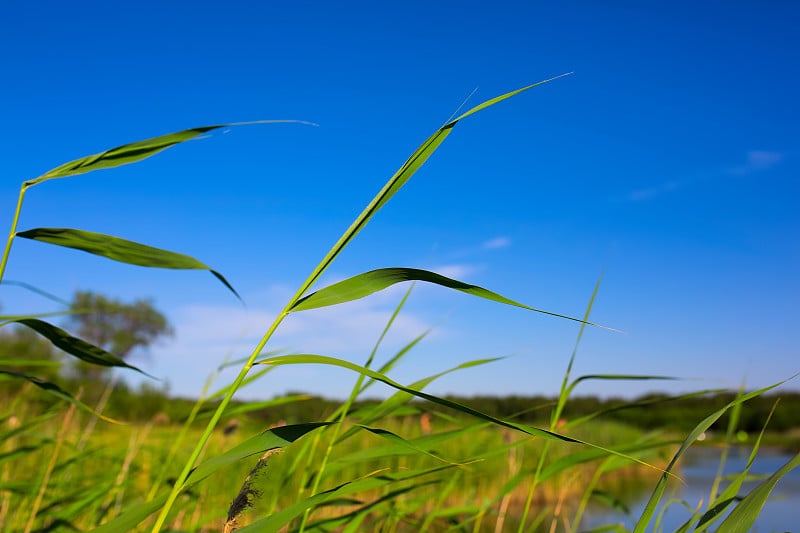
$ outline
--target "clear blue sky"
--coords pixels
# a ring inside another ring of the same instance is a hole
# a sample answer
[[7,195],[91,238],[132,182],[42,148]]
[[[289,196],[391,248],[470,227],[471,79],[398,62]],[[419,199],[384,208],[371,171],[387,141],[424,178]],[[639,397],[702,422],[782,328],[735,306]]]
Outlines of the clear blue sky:
[[[262,119],[301,119],[320,125],[251,125],[182,145],[137,165],[48,182],[29,191],[19,228],[70,227],[106,233],[192,255],[225,274],[248,303],[246,310],[207,273],[141,269],[21,239],[15,244],[6,276],[68,298],[77,289],[91,289],[122,299],[150,297],[175,325],[176,335],[133,361],[168,382],[174,394],[197,394],[208,375],[225,357],[245,356],[288,297],[354,217],[409,154],[477,88],[470,104],[570,70],[575,74],[526,93],[460,123],[447,142],[331,267],[326,282],[378,267],[405,266],[436,270],[540,308],[580,317],[600,273],[606,274],[591,318],[626,333],[588,330],[579,351],[575,373],[667,374],[688,379],[674,383],[587,382],[578,393],[635,395],[650,389],[677,391],[723,386],[764,386],[800,372],[798,315],[800,120],[799,6],[791,2],[648,3],[418,2],[142,2],[130,5],[95,2],[11,2],[0,15],[2,129],[0,135],[1,219],[8,228],[20,183],[66,161],[139,139],[198,125]],[[575,324],[431,287],[418,286],[379,360],[427,328],[434,330],[391,376],[407,383],[471,359],[508,355],[503,361],[442,378],[428,390],[466,394],[555,394],[578,332]],[[290,318],[272,346],[322,353],[362,363],[404,288],[350,304]],[[243,397],[269,397],[290,389],[342,396],[355,376],[323,368],[281,368],[244,392]],[[5,313],[54,310],[54,303],[8,285],[0,290]]]

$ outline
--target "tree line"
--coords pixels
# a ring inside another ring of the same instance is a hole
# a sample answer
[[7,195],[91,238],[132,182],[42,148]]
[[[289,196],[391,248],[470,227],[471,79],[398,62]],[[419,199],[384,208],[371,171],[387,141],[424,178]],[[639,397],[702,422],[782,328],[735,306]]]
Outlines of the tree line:
[[[182,421],[188,414],[197,400],[170,397],[167,387],[144,383],[134,390],[126,382],[110,378],[106,368],[63,357],[48,341],[27,328],[8,326],[0,329],[0,370],[25,375],[72,390],[80,390],[83,400],[91,404],[103,402],[102,408],[107,415],[125,420],[144,421],[159,416],[161,420]],[[82,338],[124,359],[172,333],[172,328],[165,317],[147,299],[127,303],[90,292],[77,291],[69,303],[64,326]],[[569,400],[562,415],[567,420],[600,413],[602,417],[645,429],[663,428],[688,431],[709,414],[735,399],[735,392],[721,392],[716,394],[673,396],[655,393],[633,399],[580,396]],[[556,399],[551,397],[510,395],[506,396],[450,396],[446,398],[498,418],[542,426],[548,426]],[[745,403],[739,415],[738,428],[748,432],[758,432],[770,417],[768,429],[775,432],[784,432],[800,427],[800,393],[788,391],[759,396]],[[334,411],[342,402],[311,395],[297,395],[297,400],[247,412],[247,418],[267,424],[300,422],[323,419]],[[15,380],[11,374],[0,373],[0,399],[8,399],[30,384],[23,380]],[[31,400],[45,409],[59,401],[51,395],[31,395]],[[414,400],[410,404],[412,412],[437,411],[442,407]],[[712,429],[725,428],[729,414],[719,420]],[[356,403],[355,408],[366,407],[380,400],[367,400]],[[243,402],[233,402],[232,409],[241,406]]]

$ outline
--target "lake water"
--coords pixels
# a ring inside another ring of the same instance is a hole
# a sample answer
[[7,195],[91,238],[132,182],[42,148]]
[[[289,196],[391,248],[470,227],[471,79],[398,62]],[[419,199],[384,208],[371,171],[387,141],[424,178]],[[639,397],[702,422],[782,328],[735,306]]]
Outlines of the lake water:
[[[717,472],[721,450],[713,447],[695,447],[688,450],[681,465],[679,474],[686,484],[672,483],[665,492],[662,503],[679,498],[695,508],[701,501],[705,504],[708,500],[710,489]],[[762,533],[800,532],[800,469],[795,469],[779,481],[762,511],[752,531]],[[790,454],[777,450],[762,449],[750,470],[750,474],[772,474],[792,458]],[[671,503],[664,513],[659,530],[672,533],[692,515],[681,503]],[[621,524],[631,530],[635,523],[633,518],[620,514],[599,512],[588,517],[580,529],[587,529],[606,524]],[[750,452],[749,448],[738,447],[730,449],[725,469],[726,475],[740,472],[745,468]],[[629,506],[632,516],[638,518],[647,502],[649,493]],[[745,496],[759,481],[744,484],[739,495]],[[719,526],[719,520],[712,525],[712,531]],[[724,481],[719,490],[725,489]],[[653,521],[649,529],[653,531]]]

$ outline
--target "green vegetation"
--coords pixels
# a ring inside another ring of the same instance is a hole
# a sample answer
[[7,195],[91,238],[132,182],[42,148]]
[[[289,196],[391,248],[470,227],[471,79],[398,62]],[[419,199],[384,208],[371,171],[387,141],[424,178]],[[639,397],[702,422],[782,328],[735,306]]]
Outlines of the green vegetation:
[[[724,442],[731,443],[743,422],[763,429],[769,417],[746,419],[743,407],[776,387],[706,399],[702,416],[696,416],[697,394],[675,399],[657,396],[638,401],[599,403],[571,398],[577,385],[586,380],[654,380],[660,376],[599,375],[571,377],[572,368],[585,327],[598,327],[589,320],[596,288],[581,319],[537,309],[480,287],[415,268],[381,268],[317,289],[319,278],[358,233],[427,160],[461,120],[536,86],[532,85],[482,103],[440,127],[411,156],[353,222],[296,291],[246,359],[228,365],[240,368],[235,381],[215,391],[210,379],[202,398],[193,402],[166,401],[165,392],[147,385],[135,393],[122,384],[108,400],[91,397],[101,372],[78,372],[71,378],[57,371],[61,355],[86,367],[141,372],[124,359],[128,352],[168,331],[167,325],[156,311],[136,306],[135,320],[105,320],[126,316],[126,306],[101,297],[83,298],[69,313],[82,338],[48,322],[52,314],[3,317],[5,352],[0,354],[3,403],[0,424],[0,521],[8,531],[92,530],[101,532],[152,531],[495,531],[579,528],[591,501],[622,507],[624,494],[639,482],[652,486],[652,497],[633,530],[642,531],[654,522],[667,482],[676,476],[679,457],[705,432],[724,423]],[[443,374],[490,363],[491,359],[464,362],[451,370],[404,385],[388,377],[391,371],[425,336],[416,339],[375,367],[383,339],[412,292],[403,297],[363,366],[327,355],[265,352],[271,337],[289,314],[355,300],[405,281],[431,283],[527,311],[546,313],[581,325],[557,398],[502,404],[502,400],[445,398],[425,393],[424,388]],[[135,266],[207,270],[238,298],[230,282],[217,271],[191,257],[112,236],[70,228],[16,229],[27,189],[50,180],[135,162],[222,126],[209,126],[161,136],[72,161],[23,184],[0,268],[0,280],[17,237],[79,250]],[[356,376],[349,399],[333,403],[298,395],[249,404],[235,402],[234,395],[245,383],[268,378],[273,368],[296,363],[348,368]],[[747,495],[738,495],[746,470],[722,489],[719,475],[706,506],[695,510],[684,528],[719,526],[721,531],[744,531],[751,526],[778,479],[800,463],[800,454]],[[648,408],[680,405],[681,435],[643,431],[623,422],[653,425]],[[384,400],[364,401],[376,381],[396,391]],[[119,419],[140,421],[127,426],[114,425]],[[754,455],[762,443],[760,436],[751,443]]]

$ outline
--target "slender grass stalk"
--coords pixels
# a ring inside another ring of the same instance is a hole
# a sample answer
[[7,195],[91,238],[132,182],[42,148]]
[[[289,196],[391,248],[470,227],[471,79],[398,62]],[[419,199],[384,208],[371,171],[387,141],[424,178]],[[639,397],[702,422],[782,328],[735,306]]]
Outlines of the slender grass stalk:
[[75,404],[71,404],[65,415],[55,443],[55,446],[43,475],[37,494],[30,512],[29,518],[24,529],[24,533],[30,533],[32,529],[50,480],[52,473],[55,468],[61,448],[66,438],[66,434],[77,407]]
[[[564,408],[572,389],[569,383],[570,376],[586,324],[589,319],[593,305],[602,281],[602,274],[597,281],[583,318],[569,362],[562,381],[558,399],[551,415],[549,430],[554,431],[556,430]],[[523,532],[533,500],[534,494],[539,482],[546,459],[550,449],[551,442],[549,440],[545,442],[541,453],[537,460],[537,464],[532,483],[529,488],[521,519],[518,528],[519,533]]]
[[[736,404],[730,412],[726,433],[721,452],[716,474],[710,488],[707,509],[709,511],[717,498],[720,484],[722,480],[730,449],[734,439],[742,409],[742,404]],[[739,398],[745,391],[743,384],[737,394]]]
[[[323,474],[327,466],[328,461],[339,436],[341,429],[350,410],[362,390],[363,383],[366,378],[363,374],[359,374],[347,400],[340,409],[340,412],[337,423],[330,429],[333,434],[330,438],[321,462],[316,474],[311,490],[311,494],[316,494],[319,488]],[[406,292],[400,302],[395,308],[391,316],[373,347],[364,366],[365,368],[369,368],[373,361],[378,350],[397,317],[405,304],[414,286],[413,284]],[[299,533],[304,533],[312,508],[308,508],[304,514],[299,529]],[[320,437],[319,433],[316,437]]]
[[27,189],[27,185],[23,184],[20,189],[17,205],[14,213],[6,245],[1,258],[0,259],[0,282],[2,282],[15,235],[24,199],[25,193]]
[[153,533],[159,532],[184,485],[194,465],[229,403],[271,338],[282,322],[338,256],[374,215],[416,172],[449,135],[460,120],[502,101],[534,87],[566,75],[564,74],[496,97],[476,106],[449,122],[439,129],[424,142],[389,180],[335,243],[283,308],[250,355],[232,384],[229,391],[222,399],[177,479],[152,529]]
[[[174,440],[172,445],[162,466],[159,470],[158,476],[151,486],[147,496],[147,502],[154,499],[169,470],[169,467],[180,449],[191,426],[207,398],[210,387],[217,378],[219,374],[220,370],[218,369],[207,378],[200,395],[198,399],[193,405],[189,414],[184,422],[178,435]],[[225,365],[224,361],[220,368]]]

